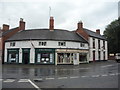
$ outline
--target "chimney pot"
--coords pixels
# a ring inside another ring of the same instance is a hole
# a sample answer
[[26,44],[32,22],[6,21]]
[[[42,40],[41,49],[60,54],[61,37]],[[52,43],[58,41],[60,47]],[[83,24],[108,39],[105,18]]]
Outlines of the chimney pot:
[[49,29],[52,30],[54,30],[54,18],[52,17],[50,17],[49,25]]
[[99,34],[100,34],[100,29],[96,29],[96,33]]

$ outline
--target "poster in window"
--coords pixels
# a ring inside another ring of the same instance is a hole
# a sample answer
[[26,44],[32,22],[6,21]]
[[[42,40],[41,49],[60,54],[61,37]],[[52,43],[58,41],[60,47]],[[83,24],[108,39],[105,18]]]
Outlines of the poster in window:
[[38,54],[37,57],[37,61],[40,62],[41,54]]
[[52,62],[53,56],[52,52],[50,55],[50,62]]

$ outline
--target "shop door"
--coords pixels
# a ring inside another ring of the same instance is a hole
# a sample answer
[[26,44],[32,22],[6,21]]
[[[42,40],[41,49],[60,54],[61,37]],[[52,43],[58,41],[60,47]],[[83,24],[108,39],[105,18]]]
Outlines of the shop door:
[[22,54],[22,60],[23,64],[29,64],[29,63],[30,59],[29,61],[30,57],[30,49],[23,49]]
[[29,53],[25,53],[27,52],[23,53],[23,62],[24,64],[28,64],[29,62]]

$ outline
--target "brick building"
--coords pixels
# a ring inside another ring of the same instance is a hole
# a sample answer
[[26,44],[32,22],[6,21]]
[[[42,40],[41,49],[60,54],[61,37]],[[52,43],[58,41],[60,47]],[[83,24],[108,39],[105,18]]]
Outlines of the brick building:
[[25,23],[22,18],[21,18],[19,22],[19,27],[14,27],[16,28],[9,29],[9,25],[5,24],[3,24],[2,28],[0,30],[0,62],[2,62],[3,64],[4,60],[4,54],[5,44],[5,40],[9,39],[9,38],[18,32],[18,31],[25,30]]
[[83,27],[83,23],[81,20],[78,24],[78,29],[77,27],[76,33],[77,33],[83,36],[85,40],[86,39],[89,43],[89,61],[94,61],[107,60],[108,58],[108,47],[106,38],[102,35],[100,33],[100,29],[97,29],[96,32],[94,32],[91,30],[87,29]]

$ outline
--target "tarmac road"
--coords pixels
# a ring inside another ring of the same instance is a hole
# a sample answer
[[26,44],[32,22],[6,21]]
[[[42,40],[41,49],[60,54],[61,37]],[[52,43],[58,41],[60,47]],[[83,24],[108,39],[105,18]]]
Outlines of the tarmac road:
[[86,64],[80,64],[79,66],[67,65],[61,65],[57,66],[51,65],[3,65],[2,72],[2,77],[3,77],[0,81],[2,81],[2,88],[35,88],[38,90],[39,90],[42,88],[118,88],[120,72],[117,72],[120,70],[119,66],[120,64],[112,60],[108,61],[98,62]]

